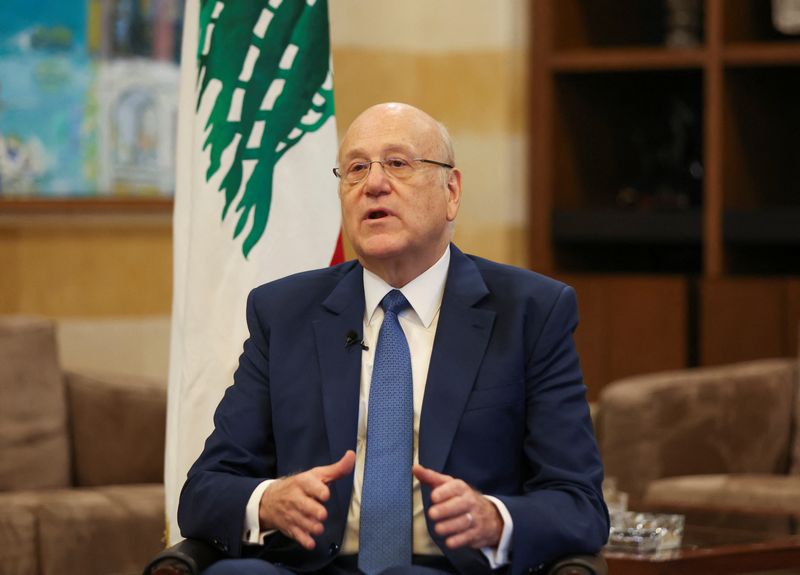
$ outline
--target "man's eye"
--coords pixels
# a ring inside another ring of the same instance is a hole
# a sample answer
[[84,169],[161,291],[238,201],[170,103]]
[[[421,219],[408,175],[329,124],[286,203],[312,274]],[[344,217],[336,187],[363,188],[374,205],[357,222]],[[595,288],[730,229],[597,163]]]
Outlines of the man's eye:
[[406,168],[410,165],[408,161],[402,158],[388,158],[385,162],[385,164],[394,169],[401,169]]
[[353,174],[357,174],[362,171],[367,170],[368,164],[364,162],[357,162],[359,163],[354,163],[349,166],[346,173]]

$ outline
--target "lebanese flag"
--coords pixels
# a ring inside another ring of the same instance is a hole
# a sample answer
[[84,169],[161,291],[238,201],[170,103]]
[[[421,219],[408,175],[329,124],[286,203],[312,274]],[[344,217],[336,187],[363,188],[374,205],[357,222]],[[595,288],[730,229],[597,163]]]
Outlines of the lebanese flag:
[[342,262],[337,182],[330,169],[336,162],[336,136],[327,0],[187,0],[183,37],[177,147],[177,172],[174,211],[174,281],[165,465],[165,482],[168,544],[181,540],[176,520],[178,497],[188,469],[200,453],[211,428],[214,409],[231,382],[246,333],[245,304],[248,291],[260,284],[300,271]]

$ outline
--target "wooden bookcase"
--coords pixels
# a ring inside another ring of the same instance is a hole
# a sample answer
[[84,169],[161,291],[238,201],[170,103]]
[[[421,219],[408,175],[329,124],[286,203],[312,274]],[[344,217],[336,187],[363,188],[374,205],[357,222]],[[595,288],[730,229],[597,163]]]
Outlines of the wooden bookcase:
[[[772,24],[769,0],[699,0],[695,44],[669,45],[667,0],[534,0],[531,89],[531,268],[580,283],[579,299],[601,306],[595,295],[605,289],[600,279],[613,275],[621,290],[646,278],[683,296],[669,299],[669,309],[681,316],[686,330],[664,329],[664,314],[657,302],[651,310],[632,302],[612,314],[592,313],[610,324],[602,329],[589,325],[590,333],[611,332],[632,320],[652,326],[645,339],[659,341],[663,353],[651,355],[650,371],[768,356],[797,354],[797,278],[800,273],[800,36],[781,35]],[[642,370],[641,357],[632,356],[612,370],[586,372],[592,398],[606,382]],[[749,306],[737,330],[730,317],[741,311],[740,306]],[[764,340],[767,333],[782,334]]]

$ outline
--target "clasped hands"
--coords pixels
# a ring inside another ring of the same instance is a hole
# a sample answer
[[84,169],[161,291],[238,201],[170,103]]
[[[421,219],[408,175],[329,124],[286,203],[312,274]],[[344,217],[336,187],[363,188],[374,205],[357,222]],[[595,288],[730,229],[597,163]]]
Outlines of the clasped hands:
[[[327,511],[323,504],[331,497],[328,484],[351,473],[355,465],[355,453],[349,449],[339,461],[326,466],[321,466],[276,480],[265,490],[260,501],[259,518],[262,530],[278,530],[295,540],[306,549],[313,549],[315,545],[313,537],[323,534]],[[480,493],[463,481],[415,464],[412,469],[413,475],[423,484],[431,488],[431,506],[428,510],[428,518],[434,522],[434,529],[437,534],[446,538],[445,543],[449,548],[470,547],[475,548],[494,547],[498,544],[503,527],[503,521],[495,505]]]

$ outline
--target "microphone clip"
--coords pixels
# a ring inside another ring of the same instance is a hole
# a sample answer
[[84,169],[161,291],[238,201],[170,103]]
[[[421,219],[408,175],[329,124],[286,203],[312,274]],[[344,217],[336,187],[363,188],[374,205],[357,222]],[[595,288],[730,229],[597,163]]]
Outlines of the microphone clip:
[[351,330],[346,334],[345,349],[357,344],[366,352],[369,348],[364,342],[362,338],[359,338],[358,334],[355,331]]

